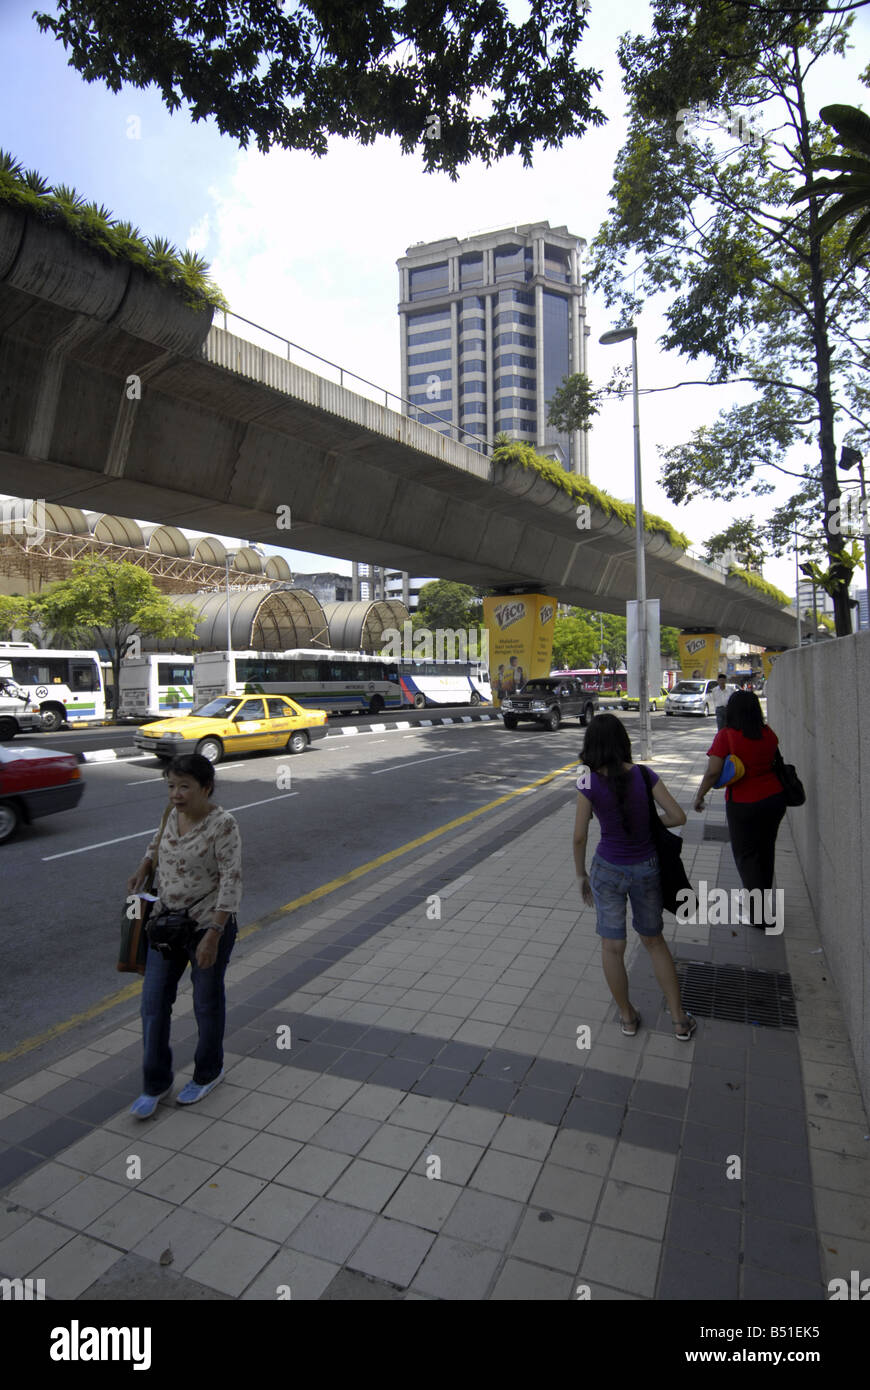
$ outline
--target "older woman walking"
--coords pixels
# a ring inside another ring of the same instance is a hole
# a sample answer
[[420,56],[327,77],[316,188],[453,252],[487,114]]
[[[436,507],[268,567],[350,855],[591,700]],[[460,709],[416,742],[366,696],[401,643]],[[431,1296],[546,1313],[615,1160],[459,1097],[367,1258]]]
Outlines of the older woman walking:
[[[674,1026],[674,1036],[681,1041],[691,1040],[698,1023],[683,1008],[673,958],[663,937],[662,894],[657,853],[652,837],[648,796],[641,768],[631,762],[631,744],[623,723],[611,712],[595,716],[587,726],[580,762],[586,765],[578,779],[578,797],[573,844],[576,872],[584,903],[597,907],[597,933],[602,939],[602,962],[605,978],[619,1011],[622,1034],[634,1037],[642,1019],[630,1002],[624,959],[626,944],[626,901],[632,901],[632,926],[650,953],[656,978],[665,996]],[[664,813],[661,819],[664,826],[682,825],[688,819],[655,772],[648,768],[653,798]],[[601,838],[588,875],[586,871],[586,848],[589,823],[593,812],[600,822]]]
[[161,907],[174,911],[186,910],[194,929],[176,945],[162,951],[149,944],[141,1002],[144,1047],[143,1090],[129,1112],[141,1120],[150,1117],[175,1083],[169,1042],[171,1015],[180,978],[190,964],[194,1011],[198,1027],[194,1075],[177,1097],[179,1104],[194,1104],[210,1092],[223,1078],[223,1042],[225,1026],[224,976],[237,934],[236,912],[241,900],[241,839],[235,818],[211,801],[215,779],[213,765],[202,755],[192,754],[174,758],[165,769],[171,808],[161,834],[156,832],[140,865],[127,883],[127,893],[138,893],[152,866],[152,860],[159,841],[157,878],[159,894],[151,924]]

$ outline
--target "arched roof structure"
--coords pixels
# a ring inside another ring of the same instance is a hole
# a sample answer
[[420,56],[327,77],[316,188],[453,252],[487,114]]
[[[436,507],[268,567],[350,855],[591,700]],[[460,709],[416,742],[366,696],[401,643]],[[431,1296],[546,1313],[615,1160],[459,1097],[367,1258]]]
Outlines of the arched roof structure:
[[323,608],[329,628],[330,647],[341,650],[376,652],[384,645],[383,632],[387,629],[402,630],[402,624],[411,617],[405,604],[398,600],[358,600],[352,601],[326,603]]
[[[231,644],[234,650],[258,650],[281,651],[293,648],[329,647],[328,627],[322,607],[314,595],[300,589],[264,590],[251,589],[246,591],[231,591],[229,595]],[[191,651],[225,650],[227,643],[227,593],[213,592],[205,594],[168,595],[169,601],[179,605],[192,604],[201,611]],[[181,645],[177,639],[156,639],[142,636],[142,651],[177,651]]]

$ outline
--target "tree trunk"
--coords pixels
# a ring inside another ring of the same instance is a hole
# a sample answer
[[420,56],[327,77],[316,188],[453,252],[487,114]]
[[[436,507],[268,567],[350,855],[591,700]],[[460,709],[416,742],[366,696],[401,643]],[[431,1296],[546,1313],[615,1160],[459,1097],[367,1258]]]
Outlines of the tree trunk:
[[[813,313],[813,335],[816,376],[816,397],[819,409],[819,438],[826,546],[831,567],[843,551],[843,539],[831,529],[835,508],[830,504],[841,496],[836,468],[836,448],[834,436],[834,406],[831,392],[830,367],[830,349],[818,226],[818,200],[814,197],[808,200],[809,220],[809,254],[810,288]],[[803,83],[798,75],[796,81],[801,122],[801,144],[807,181],[811,180],[817,172],[812,165]],[[833,595],[836,636],[851,635],[852,627],[847,585],[837,589]],[[799,75],[799,61],[795,50],[795,72]]]

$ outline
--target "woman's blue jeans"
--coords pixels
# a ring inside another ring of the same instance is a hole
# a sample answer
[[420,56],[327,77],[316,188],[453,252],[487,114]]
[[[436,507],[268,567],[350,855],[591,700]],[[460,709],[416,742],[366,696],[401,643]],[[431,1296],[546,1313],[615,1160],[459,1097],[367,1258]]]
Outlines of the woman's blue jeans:
[[194,1082],[199,1085],[208,1084],[220,1074],[223,1066],[223,1041],[225,1026],[225,1002],[224,977],[237,934],[237,924],[234,916],[229,919],[221,936],[215,963],[203,971],[195,962],[196,942],[186,950],[174,950],[167,957],[149,944],[141,1001],[144,1047],[143,1090],[146,1095],[161,1095],[172,1086],[174,1079],[172,1054],[169,1043],[172,1008],[176,999],[178,984],[187,966],[191,965],[194,1012],[198,1027],[198,1041],[195,1056]]

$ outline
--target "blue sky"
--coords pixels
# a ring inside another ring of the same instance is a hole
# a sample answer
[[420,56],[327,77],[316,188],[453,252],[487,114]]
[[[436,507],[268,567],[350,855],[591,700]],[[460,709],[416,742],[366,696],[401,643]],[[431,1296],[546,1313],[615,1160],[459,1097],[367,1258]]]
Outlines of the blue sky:
[[[515,158],[492,168],[471,165],[453,184],[443,175],[425,175],[416,156],[402,157],[396,142],[380,140],[371,148],[333,139],[322,161],[304,153],[243,151],[210,120],[193,124],[184,111],[170,117],[156,92],[127,89],[116,95],[79,77],[56,40],[39,32],[32,15],[36,0],[1,0],[0,49],[4,55],[0,113],[0,145],[52,182],[68,183],[144,231],[199,250],[211,263],[214,277],[238,313],[396,392],[400,383],[396,261],[413,242],[545,219],[591,241],[607,212],[613,165],[624,135],[624,99],[615,52],[620,33],[646,29],[649,9],[644,0],[593,1],[590,28],[579,61],[603,71],[598,103],[609,117],[607,126],[537,156],[530,171]],[[641,398],[644,503],[700,543],[735,516],[763,515],[789,492],[787,479],[770,498],[723,504],[710,499],[677,508],[658,485],[658,448],[679,443],[739,396],[730,387],[700,387]],[[631,405],[629,400],[606,404],[590,438],[590,480],[625,500],[633,499]],[[812,94],[816,109],[832,99],[866,106],[867,91],[857,80],[870,45],[870,14],[860,11],[853,32],[854,52],[844,60],[820,65]],[[650,305],[638,319],[641,386],[662,386],[705,373],[656,347],[663,325],[657,305]],[[592,295],[588,314],[590,375],[603,384],[622,349],[598,347],[598,335],[612,325],[611,314]],[[285,551],[294,571],[336,568],[349,574],[349,562]],[[794,560],[788,557],[765,565],[766,577],[793,594]]]

